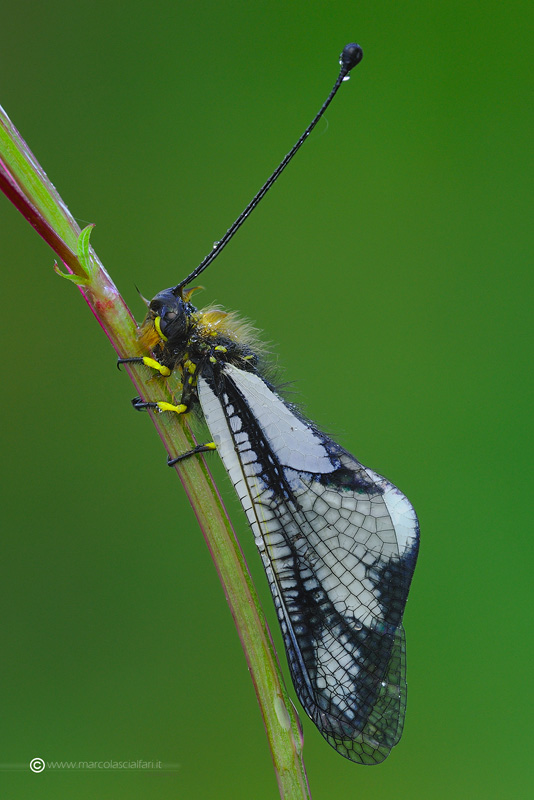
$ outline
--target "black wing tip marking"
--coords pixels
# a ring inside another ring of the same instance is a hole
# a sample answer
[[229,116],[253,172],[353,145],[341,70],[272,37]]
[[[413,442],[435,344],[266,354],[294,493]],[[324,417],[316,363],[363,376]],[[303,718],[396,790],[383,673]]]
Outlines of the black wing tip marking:
[[[393,646],[387,668],[375,694],[365,719],[361,717],[352,720],[329,704],[329,711],[324,710],[325,700],[321,703],[296,687],[300,700],[308,715],[328,743],[342,756],[355,763],[368,766],[376,765],[383,762],[400,740],[403,730],[407,698],[405,634],[401,624],[395,633]],[[358,692],[365,694],[365,689],[358,688]]]

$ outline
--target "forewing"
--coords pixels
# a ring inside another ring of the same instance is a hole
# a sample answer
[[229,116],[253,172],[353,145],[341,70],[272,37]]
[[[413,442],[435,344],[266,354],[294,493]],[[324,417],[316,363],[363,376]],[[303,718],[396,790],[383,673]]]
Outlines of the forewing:
[[225,363],[198,377],[199,399],[212,435],[249,520],[267,573],[283,635],[294,685],[302,705],[329,743],[344,756],[358,763],[373,764],[383,760],[401,736],[406,700],[405,643],[401,620],[417,554],[418,530],[416,515],[407,498],[392,484],[361,464],[302,417],[255,374]]

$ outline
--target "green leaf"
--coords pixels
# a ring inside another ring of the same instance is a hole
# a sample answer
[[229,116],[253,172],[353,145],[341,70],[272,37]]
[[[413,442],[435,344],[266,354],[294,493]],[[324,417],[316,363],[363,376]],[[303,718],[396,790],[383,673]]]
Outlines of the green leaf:
[[78,236],[77,245],[77,253],[78,259],[86,272],[88,279],[92,279],[97,275],[98,265],[92,255],[89,242],[92,231],[95,226],[91,224],[84,228]]
[[54,269],[55,273],[61,277],[71,281],[75,284],[79,286],[87,286],[91,281],[90,277],[82,277],[77,275],[73,273],[67,273],[62,271],[58,264],[56,260],[54,263]]

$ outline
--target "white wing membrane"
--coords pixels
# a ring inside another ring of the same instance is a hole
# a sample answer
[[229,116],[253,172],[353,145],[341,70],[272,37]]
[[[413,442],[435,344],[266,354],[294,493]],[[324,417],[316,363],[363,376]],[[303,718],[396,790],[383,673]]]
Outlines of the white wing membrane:
[[406,497],[387,480],[365,467],[299,415],[255,373],[245,372],[228,363],[198,377],[199,398],[210,432],[245,510],[264,564],[284,637],[292,676],[301,704],[330,744],[346,757],[360,763],[372,764],[381,762],[400,738],[405,708],[405,643],[401,620],[417,554],[418,528],[415,512]]

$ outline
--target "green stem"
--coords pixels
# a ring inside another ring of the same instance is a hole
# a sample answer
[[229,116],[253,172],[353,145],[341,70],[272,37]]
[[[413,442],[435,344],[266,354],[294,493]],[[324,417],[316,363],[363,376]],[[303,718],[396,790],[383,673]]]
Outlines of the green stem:
[[[297,715],[285,689],[270,634],[240,548],[219,494],[203,458],[191,458],[177,464],[175,468],[190,501],[213,559],[241,640],[262,713],[281,797],[293,800],[310,797],[302,755],[302,735]],[[0,188],[56,253],[68,270],[67,277],[77,285],[119,357],[145,355],[140,351],[135,320],[89,243],[90,228],[81,231],[55,189],[5,112],[0,108]],[[195,440],[186,420],[173,414],[150,414],[170,457],[174,457],[195,445]],[[168,382],[149,380],[148,368],[125,365],[138,394],[148,401],[171,400]]]

